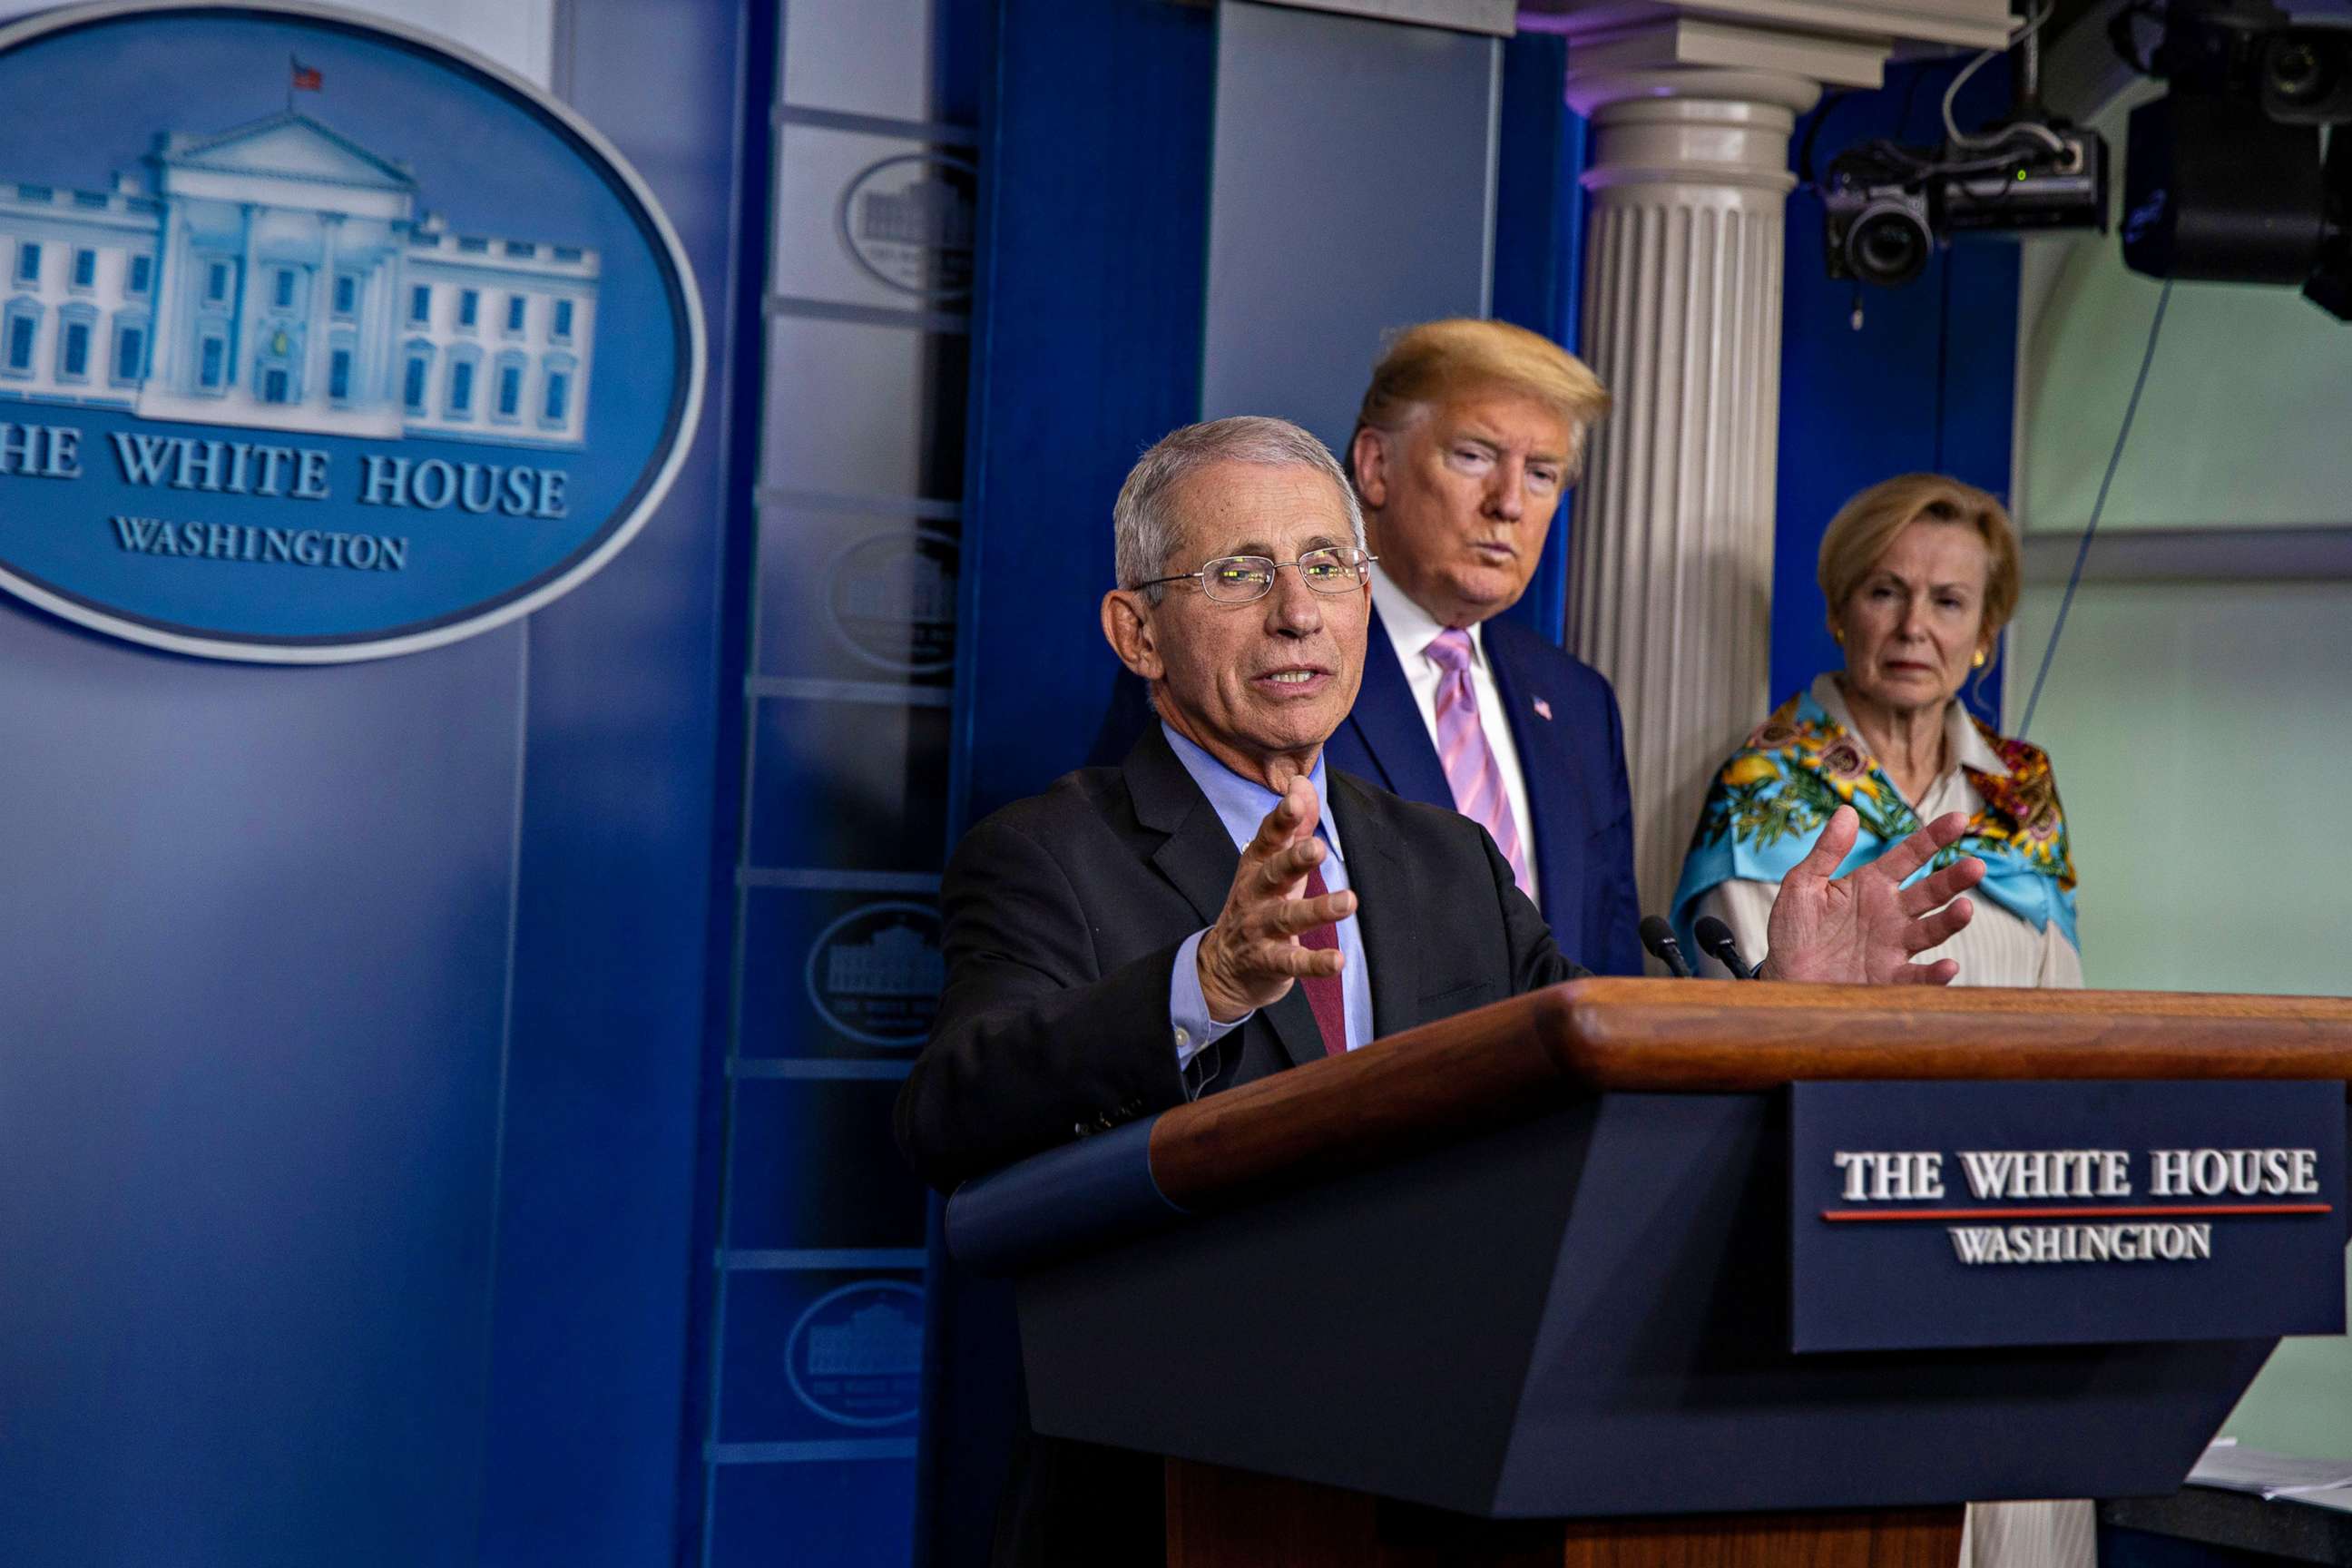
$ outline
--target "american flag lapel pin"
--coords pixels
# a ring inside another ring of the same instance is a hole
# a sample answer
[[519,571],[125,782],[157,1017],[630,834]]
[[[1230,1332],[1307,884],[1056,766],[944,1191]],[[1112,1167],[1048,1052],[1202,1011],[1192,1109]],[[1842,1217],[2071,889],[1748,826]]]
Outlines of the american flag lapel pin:
[[1549,721],[1553,718],[1552,710],[1547,699],[1540,697],[1536,697],[1532,704],[1535,710],[1540,717]]

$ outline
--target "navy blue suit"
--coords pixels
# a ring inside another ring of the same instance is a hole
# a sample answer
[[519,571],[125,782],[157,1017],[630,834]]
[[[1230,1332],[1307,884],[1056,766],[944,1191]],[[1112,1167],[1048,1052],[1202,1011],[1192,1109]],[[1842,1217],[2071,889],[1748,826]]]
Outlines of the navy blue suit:
[[[1634,975],[1643,972],[1632,842],[1632,820],[1622,721],[1612,689],[1599,672],[1517,622],[1500,617],[1484,622],[1480,639],[1508,717],[1532,815],[1539,905],[1559,950],[1600,973]],[[1377,609],[1371,613],[1364,679],[1351,714],[1327,744],[1328,763],[1410,800],[1452,808],[1454,803],[1436,751]],[[1095,763],[1115,765],[1153,719],[1146,688],[1122,670],[1093,752]]]

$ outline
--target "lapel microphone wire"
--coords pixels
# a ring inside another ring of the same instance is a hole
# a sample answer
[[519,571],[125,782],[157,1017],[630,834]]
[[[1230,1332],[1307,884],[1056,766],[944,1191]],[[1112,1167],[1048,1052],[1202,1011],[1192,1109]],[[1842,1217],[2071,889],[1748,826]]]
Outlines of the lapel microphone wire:
[[2050,634],[2017,735],[2021,741],[2029,732],[2071,606],[2082,577],[2089,551],[2130,433],[2152,363],[2174,282],[2167,278],[2158,300],[2143,356],[2117,437],[2080,542],[2070,576]]

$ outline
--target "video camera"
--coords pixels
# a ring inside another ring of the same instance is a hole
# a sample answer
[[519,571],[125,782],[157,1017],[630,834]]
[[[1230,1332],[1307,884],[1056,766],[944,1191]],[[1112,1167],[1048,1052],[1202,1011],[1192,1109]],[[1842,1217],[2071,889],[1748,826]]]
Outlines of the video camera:
[[1886,288],[1908,283],[1924,271],[1933,247],[1958,234],[2105,228],[2108,150],[2098,134],[2036,117],[2014,121],[1966,145],[1949,142],[1939,148],[1916,148],[1879,140],[1851,148],[1832,162],[1820,186],[1826,215],[1828,275]]
[[2323,163],[2322,128],[2352,122],[2352,27],[2298,26],[2269,0],[2170,0],[2162,7],[2162,40],[2145,60],[2137,52],[2135,26],[2154,6],[2129,7],[2115,16],[2110,35],[2128,61],[2168,82],[2167,95],[2134,110],[2129,121],[2122,242],[2126,264],[2149,276],[2183,279],[2301,285],[2306,296],[2342,320],[2352,317],[2352,142],[2336,135]]

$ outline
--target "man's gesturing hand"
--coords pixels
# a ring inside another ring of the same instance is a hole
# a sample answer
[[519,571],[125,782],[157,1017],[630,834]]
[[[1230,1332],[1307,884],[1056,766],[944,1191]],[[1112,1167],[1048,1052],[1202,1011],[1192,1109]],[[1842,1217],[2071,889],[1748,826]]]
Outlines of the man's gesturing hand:
[[1356,910],[1355,894],[1343,890],[1311,899],[1301,898],[1308,874],[1325,855],[1325,845],[1314,835],[1320,806],[1309,780],[1301,774],[1293,778],[1283,799],[1263,820],[1255,836],[1242,852],[1240,865],[1223,910],[1197,947],[1197,972],[1212,1019],[1226,1024],[1281,999],[1297,976],[1339,974],[1343,961],[1338,949],[1309,950],[1297,943],[1297,933],[1342,920]]
[[1959,969],[1950,958],[1928,965],[1912,962],[1913,955],[1944,942],[1966,926],[1974,912],[1969,900],[1957,896],[1979,883],[1987,869],[1982,860],[1967,857],[1905,889],[1903,881],[1966,833],[1967,816],[1950,813],[1914,832],[1874,862],[1833,881],[1833,872],[1854,845],[1859,819],[1851,807],[1837,809],[1811,853],[1786,875],[1769,918],[1769,955],[1761,972],[1766,978],[1834,983],[1948,984]]

